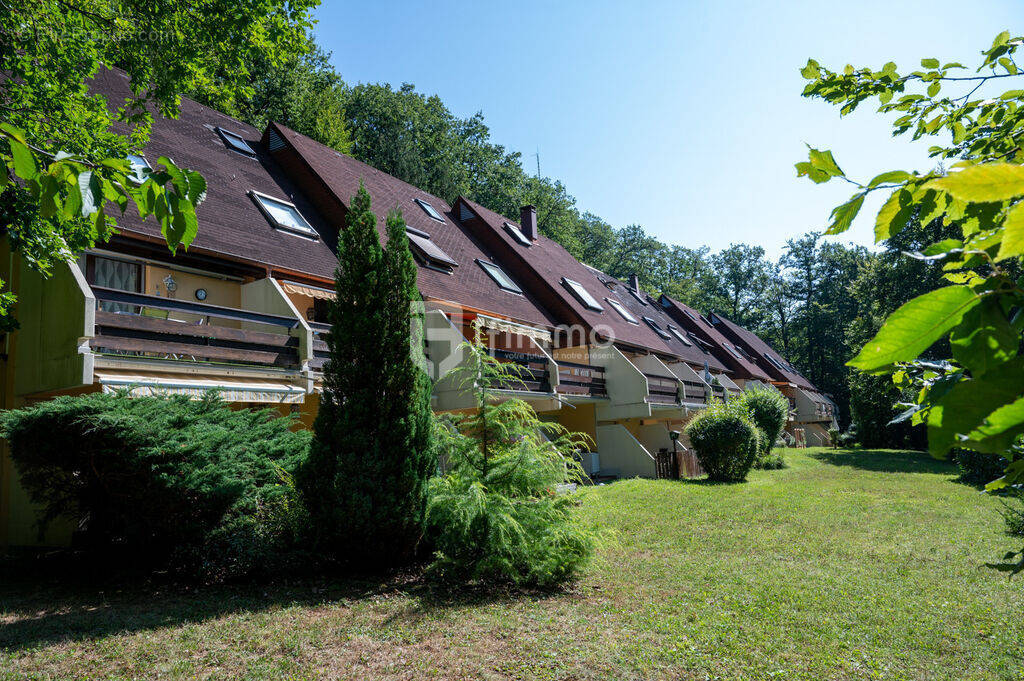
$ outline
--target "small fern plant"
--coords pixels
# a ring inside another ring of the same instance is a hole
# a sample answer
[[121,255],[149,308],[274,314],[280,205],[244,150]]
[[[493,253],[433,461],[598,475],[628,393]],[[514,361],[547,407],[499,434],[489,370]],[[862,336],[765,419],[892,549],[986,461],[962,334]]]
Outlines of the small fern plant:
[[522,381],[522,367],[495,359],[487,352],[477,327],[473,342],[465,344],[467,360],[456,370],[461,387],[475,395],[475,409],[470,413],[446,416],[438,421],[438,440],[445,472],[431,480],[428,487],[427,526],[436,551],[430,573],[448,580],[510,583],[526,586],[551,586],[569,579],[590,558],[596,538],[593,531],[581,523],[576,512],[577,495],[566,490],[566,483],[581,483],[586,478],[574,454],[586,442],[586,435],[571,433],[561,425],[543,422],[526,402],[498,393]]

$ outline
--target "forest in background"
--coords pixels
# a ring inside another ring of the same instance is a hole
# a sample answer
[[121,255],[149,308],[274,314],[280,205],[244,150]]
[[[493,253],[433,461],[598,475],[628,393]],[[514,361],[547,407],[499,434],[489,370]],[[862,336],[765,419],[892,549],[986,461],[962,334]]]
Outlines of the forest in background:
[[536,205],[540,232],[564,245],[576,258],[621,280],[635,272],[642,286],[655,295],[664,293],[700,310],[718,312],[759,334],[840,405],[841,427],[848,428],[853,420],[858,439],[868,446],[921,446],[920,436],[905,425],[887,426],[903,398],[889,379],[853,373],[845,364],[877,330],[888,314],[912,298],[941,285],[941,267],[926,259],[905,257],[944,237],[941,220],[925,227],[913,222],[876,253],[829,239],[814,230],[789,239],[778,261],[768,258],[761,246],[737,243],[714,253],[707,246],[668,244],[651,235],[643,225],[614,226],[580,207],[561,180],[528,174],[519,155],[492,140],[482,112],[464,119],[454,115],[439,97],[418,92],[412,84],[347,84],[324,52],[311,42],[308,54],[285,63],[252,65],[254,96],[244,100],[226,98],[215,83],[192,97],[261,128],[274,120],[451,202],[460,194],[513,219],[518,219],[520,205]]

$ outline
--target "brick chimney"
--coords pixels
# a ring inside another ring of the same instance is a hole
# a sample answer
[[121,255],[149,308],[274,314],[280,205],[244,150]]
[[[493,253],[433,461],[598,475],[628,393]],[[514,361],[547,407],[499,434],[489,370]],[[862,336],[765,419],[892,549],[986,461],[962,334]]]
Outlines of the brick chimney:
[[640,287],[638,277],[635,273],[629,275],[628,283],[630,288],[635,292],[640,293]]
[[532,241],[536,241],[538,237],[537,228],[537,224],[536,207],[532,205],[521,206],[520,226],[522,232],[526,238]]

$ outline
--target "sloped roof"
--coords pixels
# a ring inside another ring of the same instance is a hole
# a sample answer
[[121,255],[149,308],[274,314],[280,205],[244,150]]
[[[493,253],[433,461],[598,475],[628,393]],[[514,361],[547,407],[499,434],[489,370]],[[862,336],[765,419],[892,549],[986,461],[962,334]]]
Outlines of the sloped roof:
[[[272,123],[267,130],[265,138],[273,156],[289,172],[291,177],[326,215],[333,215],[338,224],[362,181],[372,199],[372,208],[378,217],[378,228],[384,240],[386,213],[397,207],[410,227],[429,234],[431,242],[459,264],[450,273],[420,264],[418,272],[418,286],[424,297],[455,303],[519,321],[551,327],[557,324],[555,318],[518,282],[525,293],[517,294],[501,289],[475,260],[490,261],[506,269],[460,222],[444,200],[279,124]],[[443,224],[428,215],[415,199],[427,202],[445,218]]]
[[[669,340],[664,339],[642,321],[641,316],[652,316],[663,329],[670,321],[657,304],[646,306],[644,314],[634,313],[640,323],[634,325],[625,319],[606,301],[612,298],[631,311],[634,301],[622,283],[579,262],[560,244],[540,234],[529,247],[522,244],[503,226],[507,222],[521,230],[521,225],[464,197],[459,197],[455,202],[462,221],[487,243],[500,252],[503,259],[515,274],[535,289],[546,305],[570,323],[577,323],[623,345],[681,359],[702,366],[706,359],[712,367],[723,369],[714,357],[696,348],[689,348],[673,337]],[[605,310],[599,311],[591,310],[578,300],[564,283],[566,279],[578,282]]]
[[[776,380],[790,382],[802,388],[817,390],[807,379],[794,368],[776,351],[758,336],[745,328],[729,320],[716,311],[709,314],[710,321],[727,337],[737,343],[741,343],[748,353],[755,359],[758,366]],[[781,370],[768,360],[771,356],[785,368]]]
[[[150,139],[143,153],[151,166],[157,166],[157,157],[166,156],[180,167],[200,171],[207,183],[207,196],[197,209],[198,233],[189,250],[229,256],[256,264],[331,279],[337,260],[331,248],[331,239],[336,230],[327,224],[260,144],[261,133],[254,128],[191,100],[182,98],[179,119],[154,118]],[[293,203],[316,231],[328,239],[315,241],[276,229],[269,223],[248,193],[252,190]],[[130,94],[128,78],[121,70],[103,70],[89,83],[91,91],[105,96],[111,108],[118,108]],[[128,236],[135,234],[162,239],[158,223],[152,218],[143,221],[131,207],[117,219],[119,229]],[[215,127],[221,127],[239,135],[257,152],[255,158],[227,149]]]
[[663,294],[658,301],[669,315],[681,326],[704,340],[715,348],[712,352],[728,367],[734,372],[735,377],[759,380],[769,380],[769,376],[754,363],[743,357],[737,357],[728,350],[733,345],[698,311],[673,298]]

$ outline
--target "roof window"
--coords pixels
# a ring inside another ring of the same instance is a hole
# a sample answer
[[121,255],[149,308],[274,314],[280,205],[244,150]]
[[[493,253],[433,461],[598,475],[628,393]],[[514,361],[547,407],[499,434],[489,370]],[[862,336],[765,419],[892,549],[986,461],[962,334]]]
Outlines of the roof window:
[[511,234],[516,241],[522,245],[528,247],[532,245],[532,241],[527,238],[517,226],[509,222],[504,222],[504,229]]
[[692,346],[691,342],[681,330],[676,327],[672,325],[668,325],[668,329],[671,333],[673,335],[686,346]]
[[294,204],[251,190],[250,194],[256,202],[270,223],[277,229],[294,233],[314,239],[318,239],[319,235],[313,227],[303,217]]
[[226,146],[231,149],[240,153],[250,156],[255,156],[256,152],[242,137],[237,134],[220,127],[215,128],[222,138]]
[[735,347],[728,343],[723,343],[723,346],[733,355],[738,359],[745,359],[740,353]]
[[475,260],[493,280],[504,290],[514,293],[522,294],[521,288],[497,265],[493,263],[479,259]]
[[627,322],[634,324],[639,324],[639,322],[625,307],[622,303],[617,300],[610,298],[604,298]]
[[431,239],[428,233],[406,226],[406,232],[413,250],[428,267],[450,273],[459,264],[436,244]]
[[598,302],[579,282],[563,277],[562,282],[578,300],[581,303],[587,308],[602,313],[604,309]]
[[658,325],[656,321],[649,317],[645,316],[643,318],[646,323],[660,336],[665,339],[671,339],[671,336],[663,329]]
[[444,223],[445,221],[443,217],[431,204],[424,200],[417,198],[414,200],[429,217],[439,222]]
[[629,292],[640,304],[645,306],[648,304],[643,295],[638,291],[630,287],[626,287]]

